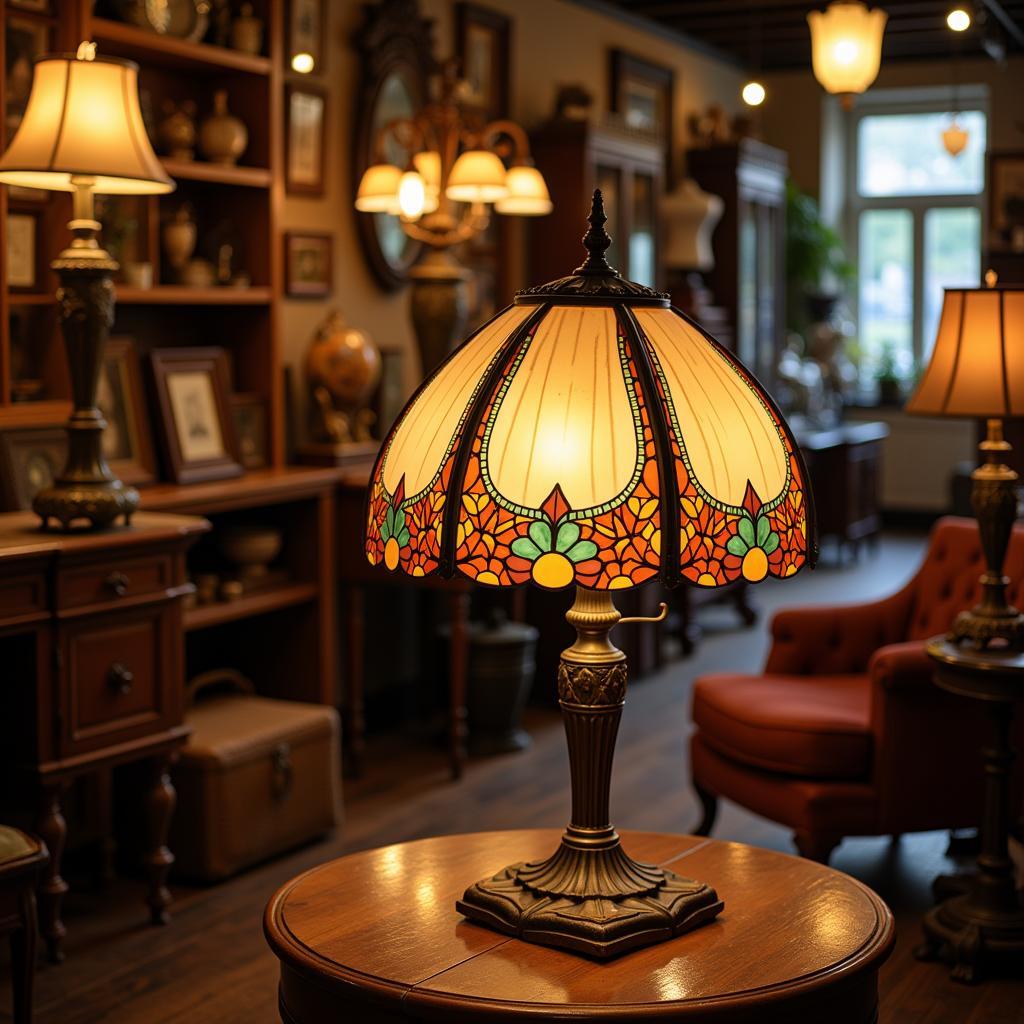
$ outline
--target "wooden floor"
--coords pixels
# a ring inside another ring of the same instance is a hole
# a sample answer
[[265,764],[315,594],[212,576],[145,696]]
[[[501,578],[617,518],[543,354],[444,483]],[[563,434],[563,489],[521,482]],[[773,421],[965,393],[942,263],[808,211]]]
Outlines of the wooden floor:
[[[535,710],[527,722],[536,742],[528,752],[472,762],[465,778],[455,785],[447,780],[442,752],[392,736],[370,743],[367,778],[346,788],[347,822],[335,836],[212,888],[175,887],[174,921],[158,930],[145,925],[141,882],[123,879],[104,892],[73,892],[66,903],[67,960],[61,967],[42,966],[38,973],[37,1021],[41,1024],[164,1024],[268,1024],[276,1020],[276,963],[263,942],[260,917],[267,899],[280,884],[304,869],[350,850],[442,833],[563,824],[568,806],[566,754],[558,714]],[[859,600],[887,591],[908,574],[921,552],[918,538],[888,538],[879,551],[845,572],[826,567],[783,585],[765,584],[755,596],[764,618],[753,630],[735,630],[727,614],[714,609],[712,619],[728,628],[707,635],[695,656],[633,686],[627,704],[616,762],[612,809],[619,826],[660,831],[686,831],[698,817],[687,779],[688,694],[692,677],[704,671],[759,668],[767,643],[764,619],[779,605]],[[882,1024],[1024,1024],[1024,979],[991,981],[973,989],[955,985],[941,965],[918,964],[911,955],[933,876],[952,867],[944,855],[945,835],[908,836],[896,844],[884,839],[847,840],[836,853],[832,864],[872,885],[897,912],[898,947],[882,974]],[[786,851],[792,848],[783,829],[726,805],[714,834]],[[0,960],[0,1021],[10,1020],[6,961]]]

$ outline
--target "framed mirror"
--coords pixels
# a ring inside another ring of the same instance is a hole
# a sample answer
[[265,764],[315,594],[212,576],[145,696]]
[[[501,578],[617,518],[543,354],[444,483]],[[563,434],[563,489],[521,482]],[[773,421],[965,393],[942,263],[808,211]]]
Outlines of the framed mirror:
[[[352,188],[354,195],[365,168],[382,159],[401,167],[405,166],[411,154],[394,139],[386,139],[382,147],[378,142],[382,129],[394,119],[412,116],[427,101],[429,76],[434,67],[433,48],[433,20],[422,18],[417,0],[382,0],[364,7],[364,22],[352,38],[361,59],[361,76],[356,98]],[[354,211],[361,243],[372,271],[384,289],[393,290],[403,285],[423,246],[406,236],[396,215]]]

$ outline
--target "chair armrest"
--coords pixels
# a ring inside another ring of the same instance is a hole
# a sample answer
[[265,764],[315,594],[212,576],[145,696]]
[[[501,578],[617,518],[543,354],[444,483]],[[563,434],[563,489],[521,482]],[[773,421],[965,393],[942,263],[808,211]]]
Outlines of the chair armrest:
[[872,655],[869,665],[869,672],[875,692],[879,686],[886,690],[910,690],[922,687],[931,687],[935,668],[934,662],[927,655],[925,641],[910,641],[888,645],[879,649]]
[[901,639],[905,634],[905,600],[902,593],[876,602],[853,605],[789,609],[778,612],[772,622],[771,631],[773,641],[764,671],[774,674],[827,675],[865,672],[873,654],[878,648]]

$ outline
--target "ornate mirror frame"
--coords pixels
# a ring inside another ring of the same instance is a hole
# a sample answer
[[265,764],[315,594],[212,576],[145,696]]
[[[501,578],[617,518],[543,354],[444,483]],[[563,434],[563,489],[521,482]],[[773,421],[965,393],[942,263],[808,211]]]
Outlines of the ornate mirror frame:
[[[386,97],[386,89],[397,77],[405,81],[413,113],[424,105],[428,99],[429,77],[435,67],[433,31],[435,22],[422,16],[417,0],[380,0],[363,6],[364,22],[353,35],[353,43],[361,59],[360,83],[355,95],[356,100],[352,183],[353,199],[364,171],[375,159],[374,147],[379,108]],[[374,274],[385,289],[395,290],[407,282],[410,270],[421,254],[422,245],[407,238],[400,258],[388,255],[383,244],[387,221],[393,221],[398,231],[397,217],[355,211],[358,233],[367,259]]]

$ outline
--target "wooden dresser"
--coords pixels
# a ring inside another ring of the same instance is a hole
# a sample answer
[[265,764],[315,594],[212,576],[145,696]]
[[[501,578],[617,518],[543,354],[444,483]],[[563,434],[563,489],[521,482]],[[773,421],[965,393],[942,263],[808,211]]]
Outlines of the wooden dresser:
[[182,598],[192,589],[186,578],[185,550],[210,526],[203,518],[138,512],[131,527],[84,533],[42,532],[33,513],[0,514],[0,736],[4,804],[23,807],[34,803],[35,830],[45,841],[52,856],[40,886],[40,924],[52,960],[59,961],[64,933],[59,907],[67,887],[60,874],[67,828],[61,812],[62,792],[77,775],[134,760],[145,764],[144,858],[148,879],[148,904],[153,922],[165,922],[170,898],[164,882],[173,859],[165,844],[176,797],[168,776],[169,764],[189,733],[183,724],[184,652]]

